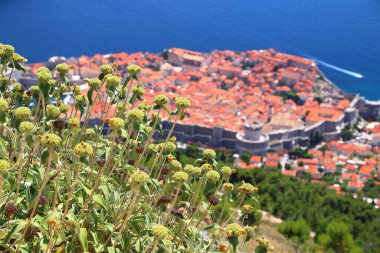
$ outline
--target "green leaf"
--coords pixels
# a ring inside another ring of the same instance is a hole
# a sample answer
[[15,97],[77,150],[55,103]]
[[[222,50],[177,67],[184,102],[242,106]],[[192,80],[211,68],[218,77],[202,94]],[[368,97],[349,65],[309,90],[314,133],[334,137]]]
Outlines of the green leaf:
[[105,76],[106,74],[105,73],[101,73],[98,77],[99,80],[102,80]]
[[88,250],[88,244],[87,233],[87,229],[85,228],[80,228],[79,239],[83,249],[83,251],[87,252]]
[[0,123],[5,123],[6,121],[6,116],[5,112],[0,112]]
[[125,80],[123,84],[123,86],[124,88],[131,79],[131,76],[128,76]]
[[97,194],[93,196],[93,200],[100,205],[106,210],[108,211],[108,207],[102,196],[99,194]]
[[88,90],[87,97],[90,105],[94,104],[93,103],[93,101],[92,97],[94,90],[95,89],[91,88]]
[[180,116],[180,120],[183,120],[185,117],[185,112],[182,112]]
[[41,161],[44,165],[45,164],[49,155],[48,149],[45,149],[41,154]]
[[235,253],[237,248],[237,247],[239,243],[239,241],[238,237],[234,236],[232,237],[228,237],[228,240],[233,247],[234,251]]
[[16,69],[20,71],[23,71],[25,74],[25,68],[21,66],[18,62],[14,61],[13,60],[13,64]]
[[47,83],[40,83],[39,85],[40,91],[41,91],[43,96],[45,100],[45,104],[49,101],[49,97],[50,85]]
[[267,249],[265,247],[259,246],[255,249],[255,253],[266,253],[267,251]]

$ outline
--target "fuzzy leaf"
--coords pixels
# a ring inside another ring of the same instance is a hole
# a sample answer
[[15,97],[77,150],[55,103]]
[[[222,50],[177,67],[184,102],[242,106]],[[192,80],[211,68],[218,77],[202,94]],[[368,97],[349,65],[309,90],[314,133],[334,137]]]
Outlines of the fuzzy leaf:
[[83,251],[87,252],[88,250],[88,246],[87,229],[85,228],[80,228],[79,238],[81,245],[83,249]]

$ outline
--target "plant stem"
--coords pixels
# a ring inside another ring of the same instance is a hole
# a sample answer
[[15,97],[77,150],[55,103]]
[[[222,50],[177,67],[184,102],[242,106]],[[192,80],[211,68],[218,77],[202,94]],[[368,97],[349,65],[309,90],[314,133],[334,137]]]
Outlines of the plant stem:
[[47,162],[47,165],[42,183],[37,195],[32,211],[26,224],[21,237],[16,248],[16,253],[18,253],[20,247],[22,242],[23,241],[28,230],[31,224],[36,211],[39,204],[39,201],[41,197],[42,193],[46,186],[49,179],[49,175],[51,163],[52,155],[53,150],[52,147],[49,147],[49,154]]

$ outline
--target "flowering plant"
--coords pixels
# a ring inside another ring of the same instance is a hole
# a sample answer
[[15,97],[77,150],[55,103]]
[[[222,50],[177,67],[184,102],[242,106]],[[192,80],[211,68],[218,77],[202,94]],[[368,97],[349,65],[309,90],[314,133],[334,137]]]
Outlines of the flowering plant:
[[[254,238],[254,227],[239,225],[239,217],[253,210],[243,203],[248,200],[257,200],[257,188],[248,183],[237,186],[237,204],[227,217],[222,219],[227,211],[224,204],[222,210],[217,212],[211,207],[227,202],[235,188],[228,180],[234,170],[225,166],[220,169],[215,159],[215,152],[209,149],[192,165],[183,165],[172,155],[178,146],[172,134],[177,121],[182,119],[190,104],[190,98],[176,98],[172,103],[177,109],[171,112],[166,105],[171,101],[161,94],[154,99],[154,104],[150,105],[142,99],[145,89],[139,78],[141,67],[134,65],[127,66],[127,77],[123,80],[116,65],[104,65],[98,78],[83,80],[89,87],[87,94],[81,94],[79,86],[70,84],[67,76],[73,68],[65,63],[57,65],[53,72],[43,66],[37,70],[38,85],[27,90],[12,77],[14,70],[25,71],[21,64],[27,60],[14,52],[12,46],[0,44],[0,235],[0,251],[5,252],[190,252],[237,252],[239,246]],[[160,120],[164,115],[174,122],[163,144],[155,144],[152,137],[156,131],[161,131]],[[97,125],[90,125],[92,108],[101,101],[101,88],[106,90],[106,105]],[[269,242],[259,237],[256,252],[266,252],[272,248]],[[71,92],[75,100],[72,106],[61,102],[66,92]],[[112,108],[116,108],[113,117],[105,118]]]

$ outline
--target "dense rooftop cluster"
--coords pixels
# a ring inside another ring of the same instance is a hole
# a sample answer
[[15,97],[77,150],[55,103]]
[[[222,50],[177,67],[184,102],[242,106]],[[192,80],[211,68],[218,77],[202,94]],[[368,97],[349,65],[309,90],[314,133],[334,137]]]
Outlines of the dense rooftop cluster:
[[[83,78],[96,77],[101,65],[108,64],[118,64],[117,68],[123,76],[126,65],[133,63],[144,67],[141,77],[141,81],[146,84],[149,91],[144,98],[151,103],[155,94],[162,94],[170,97],[190,95],[192,97],[191,116],[185,119],[184,123],[193,124],[210,127],[217,126],[234,131],[239,131],[246,122],[258,121],[264,124],[264,133],[280,129],[288,129],[326,120],[335,120],[343,115],[343,111],[349,106],[349,101],[337,95],[340,99],[329,100],[325,103],[319,103],[315,98],[324,96],[322,87],[331,92],[331,87],[319,85],[323,82],[314,62],[308,59],[276,52],[274,49],[242,52],[224,51],[214,51],[210,53],[200,53],[182,49],[174,48],[162,55],[146,53],[120,53],[105,55],[96,54],[92,57],[84,56],[65,60],[57,57],[50,59],[50,63],[39,63],[31,65],[29,71],[35,73],[37,68],[45,65],[49,66],[65,61],[73,66],[73,71],[68,72],[68,78],[80,85],[83,93],[87,93],[88,85],[78,82]],[[103,110],[104,104],[93,108],[92,117],[98,117]],[[288,94],[295,94],[295,99],[286,99]],[[108,114],[113,115],[113,107]],[[22,79],[26,84],[28,79]],[[330,99],[335,94],[330,94]],[[105,94],[103,100],[105,104]]]

